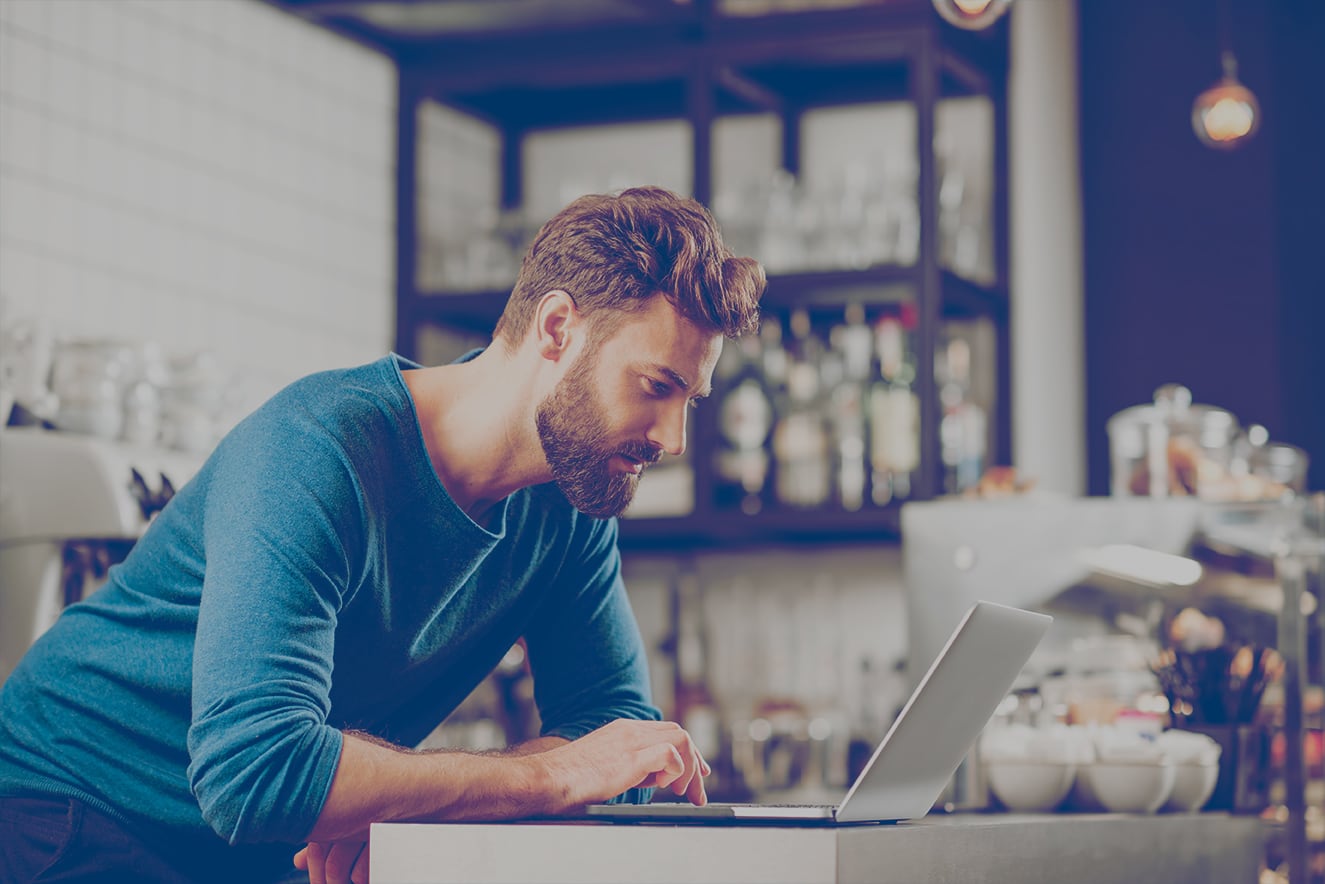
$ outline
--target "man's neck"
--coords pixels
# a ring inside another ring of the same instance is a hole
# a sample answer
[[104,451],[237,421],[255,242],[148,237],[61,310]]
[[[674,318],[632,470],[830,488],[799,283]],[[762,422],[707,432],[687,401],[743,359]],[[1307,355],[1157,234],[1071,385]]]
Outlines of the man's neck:
[[497,342],[471,361],[404,372],[404,377],[418,413],[422,433],[433,467],[453,500],[480,525],[492,508],[518,489],[550,480],[532,416],[535,404],[528,400],[528,367],[521,366],[517,358],[504,353]]

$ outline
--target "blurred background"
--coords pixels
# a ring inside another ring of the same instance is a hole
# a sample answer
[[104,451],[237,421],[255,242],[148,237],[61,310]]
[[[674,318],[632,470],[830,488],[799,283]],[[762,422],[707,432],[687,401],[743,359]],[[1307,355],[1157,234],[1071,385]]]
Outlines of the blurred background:
[[[41,623],[95,584],[228,427],[287,382],[311,371],[369,361],[390,350],[433,365],[485,344],[537,226],[575,196],[649,183],[693,195],[712,207],[733,250],[759,258],[771,275],[760,334],[725,348],[712,399],[695,413],[686,457],[651,471],[621,529],[625,576],[651,651],[657,702],[703,739],[718,764],[718,796],[844,788],[968,603],[978,596],[1060,611],[1058,632],[1022,688],[1062,723],[1087,721],[1086,707],[1176,717],[1154,669],[1180,610],[1196,607],[1227,622],[1228,641],[1279,649],[1302,676],[1289,693],[1309,706],[1318,639],[1283,646],[1283,564],[1265,540],[1313,524],[1311,490],[1325,487],[1325,271],[1317,241],[1325,227],[1325,13],[1309,0],[996,0],[991,21],[961,19],[981,3],[913,0],[0,0],[0,390],[9,431],[0,436],[0,550],[11,662]],[[536,729],[520,647],[434,739],[442,744],[501,745]],[[1129,544],[1205,563],[1202,580],[1156,582],[1077,552]],[[1244,129],[1210,139],[1197,98],[1231,71],[1254,98]],[[1267,805],[1306,819],[1304,771]],[[1309,560],[1295,599],[1319,594],[1319,559]],[[969,782],[953,798],[988,803]]]

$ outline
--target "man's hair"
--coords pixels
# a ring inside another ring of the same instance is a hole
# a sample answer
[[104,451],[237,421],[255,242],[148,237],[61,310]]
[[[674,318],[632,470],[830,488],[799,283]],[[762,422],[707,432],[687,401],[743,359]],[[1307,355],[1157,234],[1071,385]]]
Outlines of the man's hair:
[[539,300],[551,290],[565,290],[590,322],[591,334],[598,338],[619,326],[629,314],[643,310],[652,297],[661,293],[679,314],[700,328],[734,338],[754,330],[758,324],[758,302],[766,283],[765,272],[755,259],[735,256],[723,245],[715,220],[699,202],[657,187],[638,187],[612,195],[589,195],[578,198],[543,225],[524,257],[518,279],[494,333],[512,351],[528,332]]

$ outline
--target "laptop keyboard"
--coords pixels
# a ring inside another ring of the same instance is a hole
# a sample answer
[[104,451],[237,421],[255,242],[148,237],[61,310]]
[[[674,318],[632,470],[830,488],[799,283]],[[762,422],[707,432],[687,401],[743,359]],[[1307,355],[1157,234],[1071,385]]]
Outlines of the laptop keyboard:
[[836,809],[838,805],[834,804],[826,804],[795,802],[793,803],[761,803],[757,805],[751,805],[758,807],[781,808],[806,808],[829,809]]

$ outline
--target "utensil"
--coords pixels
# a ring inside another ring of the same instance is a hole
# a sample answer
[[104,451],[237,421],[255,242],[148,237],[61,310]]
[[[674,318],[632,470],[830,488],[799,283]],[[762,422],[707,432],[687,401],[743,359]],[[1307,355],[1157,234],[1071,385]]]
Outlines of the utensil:
[[1283,670],[1282,657],[1273,649],[1253,645],[1233,647],[1225,646],[1189,652],[1174,648],[1161,651],[1151,668],[1168,700],[1173,716],[1196,724],[1217,725],[1251,723],[1266,688]]

